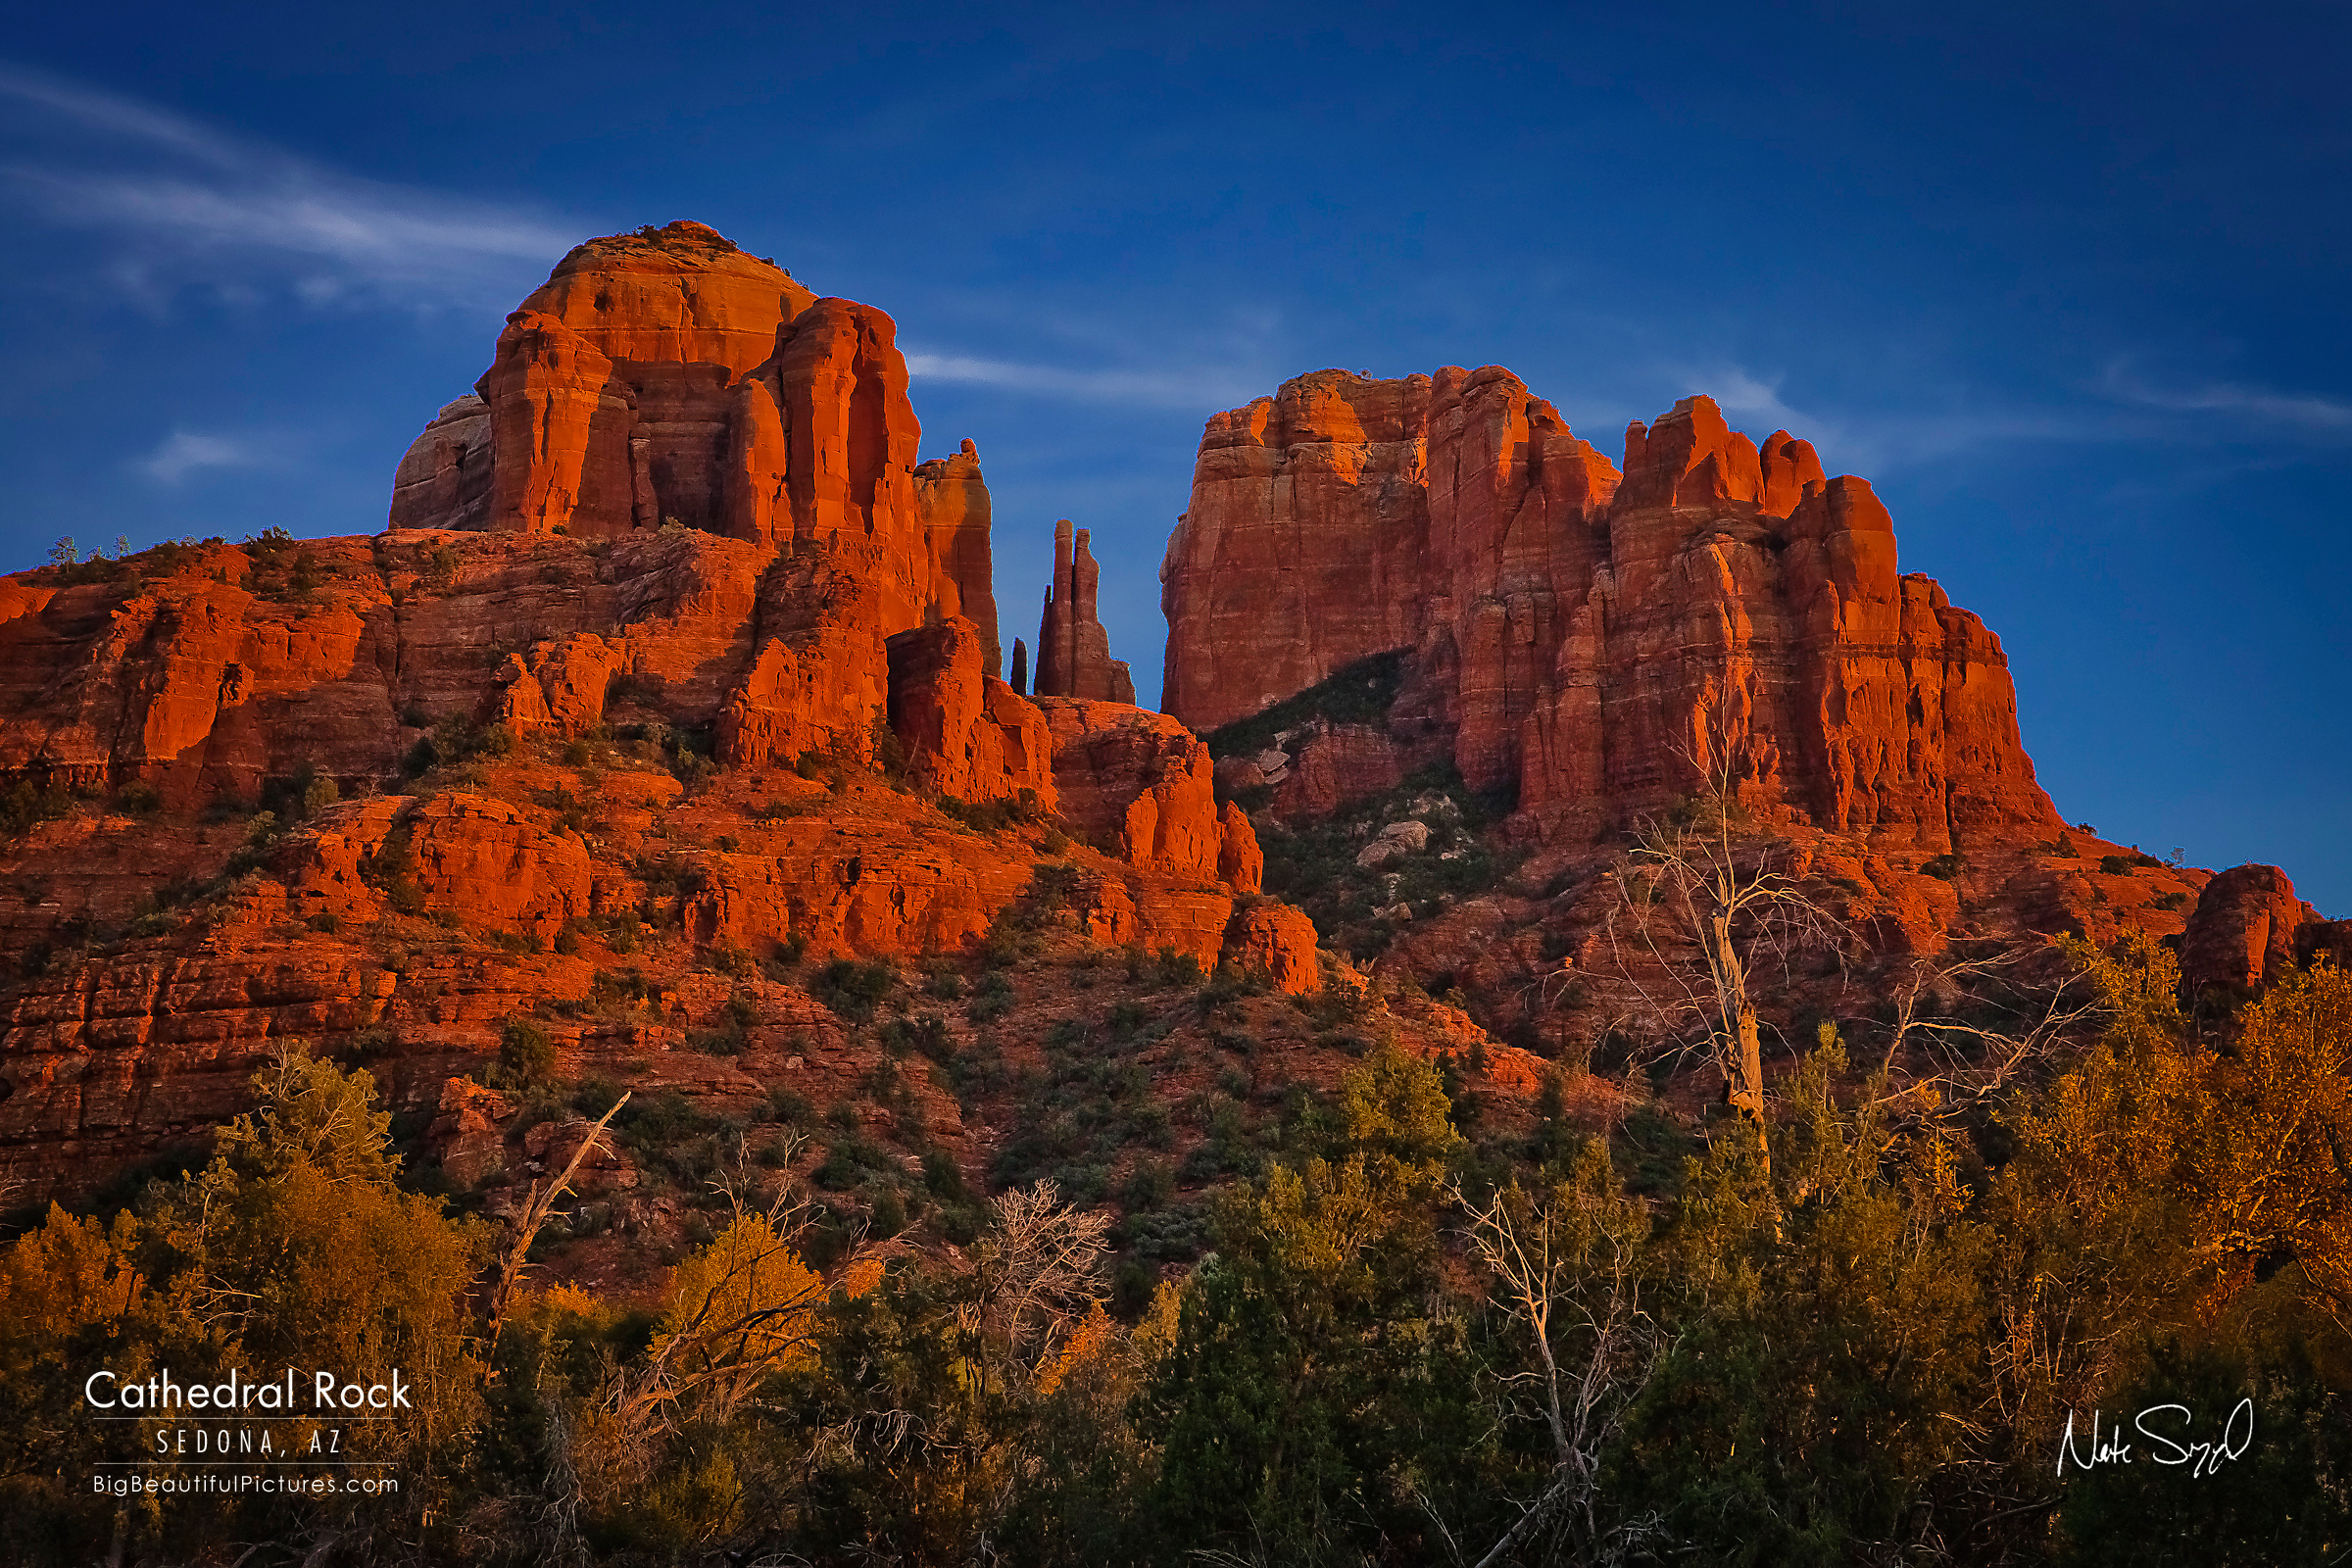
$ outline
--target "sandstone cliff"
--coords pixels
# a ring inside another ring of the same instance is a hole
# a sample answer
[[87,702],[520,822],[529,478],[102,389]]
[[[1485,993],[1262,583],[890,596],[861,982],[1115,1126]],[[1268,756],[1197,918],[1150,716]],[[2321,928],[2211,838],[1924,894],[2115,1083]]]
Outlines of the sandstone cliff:
[[[1622,473],[1509,372],[1494,367],[1385,381],[1326,370],[1286,382],[1276,396],[1211,418],[1203,437],[1190,505],[1170,541],[1161,576],[1169,630],[1164,707],[1203,734],[1254,713],[1374,655],[1402,652],[1410,673],[1382,726],[1340,744],[1450,759],[1472,790],[1514,794],[1525,822],[1544,836],[1586,837],[1720,778],[1751,808],[1931,851],[2058,825],[2019,740],[2012,683],[1997,639],[1926,577],[1898,573],[1891,521],[1863,480],[1826,477],[1809,445],[1777,431],[1760,446],[1728,427],[1711,400],[1689,398],[1652,425],[1629,428]],[[1356,758],[1349,770],[1374,779],[1396,771]]]
[[512,316],[473,396],[448,404],[412,445],[395,473],[391,530],[464,528],[612,538],[653,532],[671,522],[783,550],[798,542],[870,551],[867,573],[889,615],[911,625],[960,612],[978,624],[995,669],[998,616],[990,579],[988,497],[971,443],[950,458],[917,463],[919,429],[906,397],[907,374],[889,316],[852,301],[818,298],[772,264],[751,258],[704,224],[676,222],[580,245]]

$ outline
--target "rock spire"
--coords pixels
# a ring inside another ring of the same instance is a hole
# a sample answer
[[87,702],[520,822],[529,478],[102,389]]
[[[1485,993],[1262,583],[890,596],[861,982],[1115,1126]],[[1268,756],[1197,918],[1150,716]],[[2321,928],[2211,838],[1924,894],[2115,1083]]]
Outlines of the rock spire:
[[1046,593],[1040,627],[1035,685],[1035,695],[1072,697],[1133,705],[1134,687],[1127,663],[1110,659],[1107,634],[1098,618],[1099,565],[1090,553],[1090,530],[1073,528],[1068,519],[1056,523],[1054,577]]

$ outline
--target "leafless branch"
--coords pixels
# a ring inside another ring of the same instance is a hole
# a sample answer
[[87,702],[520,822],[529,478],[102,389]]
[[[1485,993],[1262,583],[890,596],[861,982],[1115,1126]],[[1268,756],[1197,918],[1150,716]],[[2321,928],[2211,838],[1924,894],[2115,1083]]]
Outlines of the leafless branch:
[[[2053,985],[2033,985],[2021,971],[2045,950],[2010,946],[1991,953],[1916,958],[1892,996],[1894,1013],[1880,1062],[1879,1079],[1887,1086],[1878,1102],[1901,1105],[1944,1123],[1996,1098],[2022,1070],[2099,1010],[2099,1002],[2071,970]],[[2001,1016],[1998,1022],[1937,1015],[1964,996]],[[1983,996],[1988,986],[2012,993],[2005,999]]]
[[538,1233],[553,1213],[554,1204],[570,1190],[570,1184],[580,1165],[602,1141],[610,1123],[631,1097],[626,1091],[591,1128],[552,1185],[534,1178],[507,1248],[499,1261],[497,1278],[488,1306],[486,1340],[496,1342],[514,1290],[528,1266],[527,1253]]
[[1537,1364],[1504,1377],[1505,1385],[1532,1385],[1554,1446],[1552,1480],[1516,1525],[1479,1560],[1482,1568],[1503,1561],[1536,1534],[1565,1522],[1583,1544],[1599,1552],[1610,1535],[1599,1527],[1598,1500],[1601,1458],[1633,1398],[1646,1381],[1659,1349],[1655,1325],[1642,1306],[1637,1255],[1647,1218],[1607,1189],[1605,1169],[1598,1183],[1570,1182],[1532,1200],[1514,1185],[1482,1203],[1469,1202],[1456,1184],[1448,1193],[1469,1218],[1463,1235],[1471,1255],[1498,1281],[1500,1308],[1527,1328]]

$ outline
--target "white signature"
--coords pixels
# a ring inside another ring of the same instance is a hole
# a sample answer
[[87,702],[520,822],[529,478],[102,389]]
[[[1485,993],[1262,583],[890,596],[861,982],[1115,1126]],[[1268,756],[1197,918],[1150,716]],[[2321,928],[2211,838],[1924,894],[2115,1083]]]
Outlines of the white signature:
[[[2157,1464],[2168,1466],[2189,1465],[2192,1478],[2211,1475],[2223,1463],[2239,1459],[2252,1446],[2255,1422],[2252,1397],[2245,1397],[2231,1411],[2216,1440],[2188,1442],[2195,1415],[2187,1406],[2171,1402],[2143,1408],[2132,1423],[2140,1437],[2156,1446],[2145,1455]],[[2094,1408],[2087,1443],[2087,1454],[2078,1444],[2074,1411],[2070,1411],[2058,1453],[2057,1474],[2063,1479],[2070,1459],[2086,1472],[2102,1464],[2132,1462],[2134,1454],[2120,1423],[2100,1432],[2101,1414]],[[2178,1438],[2166,1435],[2168,1426],[2180,1432]]]

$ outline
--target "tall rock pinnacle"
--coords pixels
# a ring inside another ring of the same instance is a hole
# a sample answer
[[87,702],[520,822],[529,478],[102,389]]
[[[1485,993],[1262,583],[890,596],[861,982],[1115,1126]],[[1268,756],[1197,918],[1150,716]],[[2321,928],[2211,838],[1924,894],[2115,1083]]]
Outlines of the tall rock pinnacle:
[[1073,530],[1069,519],[1056,522],[1054,582],[1047,590],[1041,620],[1035,691],[1038,696],[1064,696],[1133,705],[1134,687],[1127,663],[1110,659],[1107,634],[1098,618],[1099,564],[1091,555],[1089,530]]

